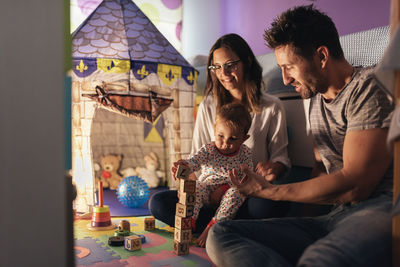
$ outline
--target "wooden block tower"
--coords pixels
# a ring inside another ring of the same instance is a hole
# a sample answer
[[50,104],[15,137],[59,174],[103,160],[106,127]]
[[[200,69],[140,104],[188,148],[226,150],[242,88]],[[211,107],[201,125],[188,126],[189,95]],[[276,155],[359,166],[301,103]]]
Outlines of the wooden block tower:
[[178,255],[185,255],[189,253],[189,246],[192,238],[191,219],[193,212],[195,202],[195,198],[196,182],[188,179],[190,171],[191,170],[187,167],[179,164],[176,174],[179,183],[178,190],[179,200],[176,206],[175,224],[174,235],[174,253]]

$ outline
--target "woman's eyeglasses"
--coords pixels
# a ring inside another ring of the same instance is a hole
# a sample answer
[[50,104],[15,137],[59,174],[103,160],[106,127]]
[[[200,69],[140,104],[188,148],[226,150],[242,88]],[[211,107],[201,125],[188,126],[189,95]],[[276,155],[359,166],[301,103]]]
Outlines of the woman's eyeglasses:
[[212,65],[208,66],[208,69],[213,72],[216,73],[220,73],[222,72],[222,68],[225,69],[226,72],[229,73],[233,72],[237,70],[237,64],[241,61],[240,59],[238,60],[226,63],[222,65]]

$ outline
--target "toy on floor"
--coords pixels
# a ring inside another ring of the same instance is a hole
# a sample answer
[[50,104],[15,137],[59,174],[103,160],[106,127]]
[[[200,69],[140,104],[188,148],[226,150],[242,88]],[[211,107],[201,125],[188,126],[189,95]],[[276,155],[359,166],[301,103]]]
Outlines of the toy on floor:
[[155,230],[155,218],[153,217],[148,217],[144,219],[144,230],[148,231]]
[[149,196],[149,189],[147,183],[139,177],[135,176],[130,176],[123,179],[119,185],[117,191],[117,197],[121,204],[126,207],[133,208],[137,208],[141,206],[148,200]]
[[100,166],[102,171],[100,177],[97,177],[96,180],[97,182],[100,181],[103,183],[103,187],[105,188],[109,188],[113,190],[117,189],[118,186],[122,180],[122,178],[119,172],[119,169],[121,165],[122,159],[122,155],[109,154],[108,155],[102,156]]
[[89,230],[108,230],[113,229],[117,226],[111,222],[111,218],[109,208],[107,205],[103,205],[103,186],[101,181],[99,181],[99,197],[98,206],[93,207],[92,220],[87,226]]
[[109,237],[108,244],[111,246],[123,246],[124,244],[124,240],[126,239],[122,236],[111,236],[113,237]]
[[146,237],[144,235],[138,234],[136,235],[139,236],[141,239],[141,244],[147,243],[146,242]]
[[140,237],[136,235],[133,235],[125,237],[125,241],[124,246],[126,250],[133,251],[140,250],[141,248],[141,237]]
[[130,225],[129,221],[125,220],[121,220],[119,223],[118,230],[114,232],[114,236],[127,236],[135,234],[130,231]]
[[136,167],[136,171],[138,176],[144,180],[148,185],[149,188],[153,188],[159,186],[161,181],[165,178],[165,173],[159,170],[159,160],[157,156],[154,152],[150,152],[148,156],[147,154],[144,158],[145,163],[145,167]]

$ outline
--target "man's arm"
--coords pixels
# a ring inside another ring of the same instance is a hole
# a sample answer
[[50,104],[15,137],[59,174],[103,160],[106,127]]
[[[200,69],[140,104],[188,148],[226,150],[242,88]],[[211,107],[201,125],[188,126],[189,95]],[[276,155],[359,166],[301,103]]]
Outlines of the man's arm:
[[238,183],[239,179],[233,181],[240,191],[245,194],[241,189],[246,190],[254,196],[275,200],[282,200],[320,204],[329,204],[355,202],[365,199],[369,196],[382,178],[392,159],[392,155],[387,152],[385,143],[387,134],[387,129],[378,129],[373,129],[351,132],[347,133],[344,141],[343,158],[344,163],[343,167],[340,171],[330,174],[324,174],[309,180],[301,182],[281,185],[263,184],[263,189],[256,192],[252,193],[248,185],[251,180],[253,184],[257,183],[255,178],[256,174],[249,170],[245,170],[248,176],[242,183]]

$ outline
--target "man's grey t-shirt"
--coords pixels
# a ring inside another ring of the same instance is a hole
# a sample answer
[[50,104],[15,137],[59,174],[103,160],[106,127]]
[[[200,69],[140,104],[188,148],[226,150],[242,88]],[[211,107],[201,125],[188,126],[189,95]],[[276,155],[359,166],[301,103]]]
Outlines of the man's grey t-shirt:
[[[310,104],[310,126],[318,152],[328,173],[332,173],[343,168],[343,146],[346,133],[352,131],[357,131],[376,128],[389,128],[390,122],[394,106],[385,92],[378,84],[372,74],[373,68],[356,68],[350,80],[333,100],[328,102],[319,94],[313,97]],[[392,191],[393,177],[393,169],[389,168],[375,191]]]

